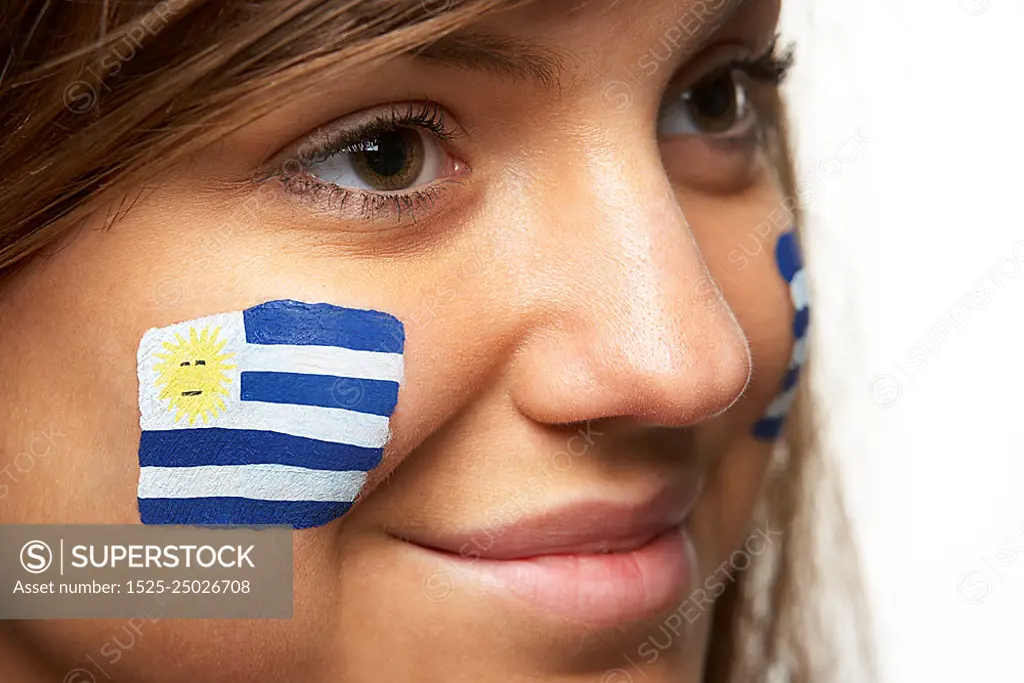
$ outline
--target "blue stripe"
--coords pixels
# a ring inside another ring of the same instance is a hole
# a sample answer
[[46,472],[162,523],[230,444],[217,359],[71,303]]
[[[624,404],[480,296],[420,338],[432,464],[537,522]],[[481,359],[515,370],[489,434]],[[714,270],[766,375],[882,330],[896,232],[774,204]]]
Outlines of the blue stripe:
[[789,369],[784,379],[782,387],[783,393],[794,387],[798,381],[801,369],[801,366],[796,366]]
[[795,312],[793,324],[793,333],[796,338],[799,339],[803,338],[806,334],[809,323],[809,305]]
[[791,282],[795,275],[803,266],[802,258],[795,231],[791,231],[782,234],[777,241],[776,250],[776,256],[777,262],[780,272],[787,282]]
[[242,372],[240,380],[240,397],[242,401],[257,401],[282,404],[293,404],[345,409],[357,412],[389,417],[393,412],[397,403],[399,384],[393,381],[389,381],[307,374],[276,372]]
[[754,426],[752,432],[756,438],[767,440],[773,440],[777,439],[781,432],[786,419],[781,418],[765,418],[758,421]]
[[283,464],[319,470],[348,471],[368,471],[379,465],[383,450],[330,442],[266,431],[213,428],[142,431],[139,450],[140,466],[181,467],[213,465]]
[[277,300],[258,305],[242,311],[247,342],[255,344],[268,344],[311,345],[344,347],[349,349],[397,353],[403,353],[405,336],[402,323],[393,316],[379,311],[350,309],[323,303],[311,304],[290,300]]
[[264,501],[233,497],[182,499],[138,499],[142,524],[172,525],[284,525],[299,529],[321,526],[344,515],[352,506],[351,502],[275,501]]

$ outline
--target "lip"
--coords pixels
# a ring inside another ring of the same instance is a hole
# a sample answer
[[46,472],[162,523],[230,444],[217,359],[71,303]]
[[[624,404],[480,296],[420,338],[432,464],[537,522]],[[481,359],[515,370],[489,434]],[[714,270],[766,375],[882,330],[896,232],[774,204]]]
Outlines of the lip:
[[402,539],[448,563],[455,573],[488,593],[514,598],[538,610],[557,617],[596,626],[610,626],[647,618],[675,608],[684,598],[696,572],[694,548],[685,521],[697,497],[684,498],[666,490],[642,505],[589,501],[547,511],[500,528],[440,536],[429,540]]
[[628,504],[599,501],[584,501],[541,512],[506,525],[431,536],[430,540],[410,539],[416,544],[447,553],[475,559],[505,560],[526,559],[539,556],[570,554],[590,554],[624,552],[642,547],[664,532],[681,524],[688,514],[697,496],[665,491],[645,503]]

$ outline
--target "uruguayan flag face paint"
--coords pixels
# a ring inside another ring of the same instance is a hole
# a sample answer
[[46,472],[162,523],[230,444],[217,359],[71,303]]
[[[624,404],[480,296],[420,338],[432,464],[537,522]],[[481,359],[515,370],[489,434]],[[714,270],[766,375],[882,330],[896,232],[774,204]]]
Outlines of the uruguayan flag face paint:
[[795,232],[791,231],[781,234],[776,247],[776,258],[781,275],[789,284],[790,292],[795,311],[793,326],[795,342],[787,372],[781,388],[781,392],[769,406],[764,415],[754,426],[753,433],[755,437],[771,441],[778,437],[782,429],[787,415],[795,399],[799,375],[807,356],[806,337],[809,321],[809,305],[802,259]]
[[139,507],[143,524],[281,524],[303,529],[322,525],[345,514],[367,480],[367,472],[379,465],[403,375],[404,330],[401,321],[385,313],[285,300],[264,303],[242,311],[214,315],[145,332],[138,351],[139,400],[141,416]]

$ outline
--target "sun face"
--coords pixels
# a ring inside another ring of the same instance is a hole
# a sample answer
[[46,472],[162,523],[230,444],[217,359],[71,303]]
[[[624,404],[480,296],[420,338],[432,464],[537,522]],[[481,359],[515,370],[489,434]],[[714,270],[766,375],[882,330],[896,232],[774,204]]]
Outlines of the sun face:
[[158,398],[169,400],[168,411],[175,412],[175,422],[186,418],[191,426],[200,416],[205,424],[210,416],[215,417],[226,408],[222,397],[229,395],[225,385],[231,382],[225,370],[236,367],[225,362],[235,354],[224,354],[220,352],[228,341],[218,341],[219,327],[212,329],[204,328],[198,334],[196,328],[190,328],[188,340],[176,333],[176,342],[164,341],[163,346],[166,352],[155,354],[161,361],[154,366],[159,375],[155,384],[162,389]]

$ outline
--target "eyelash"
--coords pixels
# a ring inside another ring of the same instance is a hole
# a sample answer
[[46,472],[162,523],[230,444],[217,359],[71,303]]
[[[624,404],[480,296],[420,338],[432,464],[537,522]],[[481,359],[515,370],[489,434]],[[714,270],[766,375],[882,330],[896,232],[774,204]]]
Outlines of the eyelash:
[[[286,191],[303,197],[316,204],[340,211],[350,199],[358,199],[362,204],[357,210],[361,217],[371,219],[392,211],[400,218],[406,211],[415,220],[415,211],[420,208],[431,208],[450,183],[457,180],[446,179],[418,188],[392,193],[373,192],[342,187],[311,178],[304,177],[286,168],[287,161],[282,168],[261,177],[260,180],[277,179]],[[337,154],[364,151],[370,138],[401,129],[418,128],[426,131],[442,142],[449,142],[465,135],[460,128],[450,126],[438,104],[427,102],[409,103],[405,110],[394,108],[350,129],[327,133],[326,138],[315,142],[314,159],[326,159]],[[303,160],[293,159],[299,163],[301,169]]]
[[778,47],[778,35],[760,57],[736,60],[729,64],[704,76],[701,81],[725,71],[739,70],[753,80],[757,82],[777,87],[782,84],[794,62],[795,48],[791,43],[780,51]]
[[[415,212],[421,208],[431,209],[450,183],[460,181],[450,178],[402,192],[386,193],[358,190],[327,183],[289,171],[287,162],[279,169],[263,175],[257,180],[277,179],[285,191],[300,196],[318,206],[323,206],[340,211],[350,199],[355,198],[362,202],[357,214],[364,219],[375,219],[392,211],[400,219],[405,211],[415,220]],[[450,126],[439,104],[428,102],[415,102],[402,112],[395,107],[352,129],[327,133],[326,138],[315,143],[315,158],[325,159],[340,153],[361,151],[373,136],[408,128],[417,128],[427,131],[440,141],[447,143],[464,135],[460,128]],[[754,81],[776,87],[781,84],[793,63],[794,48],[790,45],[779,53],[776,38],[760,57],[734,60],[704,75],[696,84],[724,73],[740,71]],[[300,168],[303,161],[296,158]]]
[[318,206],[325,206],[330,210],[340,211],[352,197],[357,199],[362,203],[357,210],[360,217],[367,219],[374,219],[392,212],[400,219],[405,212],[416,222],[415,212],[420,209],[432,207],[447,188],[446,183],[457,182],[451,179],[438,181],[437,183],[399,193],[387,194],[346,188],[316,180],[281,174],[276,175],[286,191],[303,197]]

